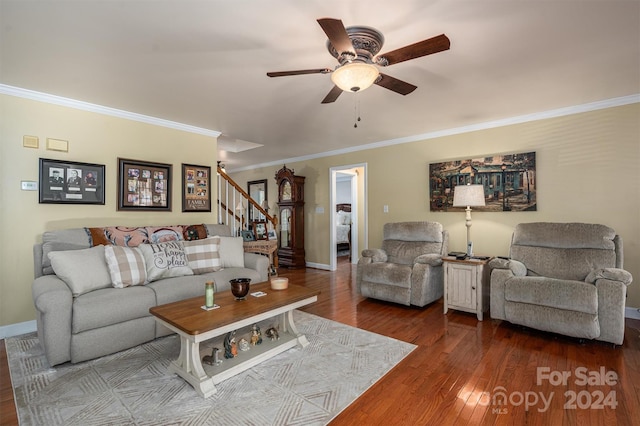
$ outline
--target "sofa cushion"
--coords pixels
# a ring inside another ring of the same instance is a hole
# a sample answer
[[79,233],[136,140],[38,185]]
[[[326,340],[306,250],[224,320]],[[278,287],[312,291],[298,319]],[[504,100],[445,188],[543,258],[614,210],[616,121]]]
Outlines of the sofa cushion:
[[190,267],[194,274],[199,274],[216,271],[222,269],[219,252],[220,244],[220,237],[210,237],[203,239],[197,239],[189,241],[185,241],[182,243],[184,247]]
[[609,250],[614,250],[615,246],[613,241],[615,236],[615,231],[611,228],[607,226],[599,224],[574,223],[533,222],[535,223],[522,223],[517,225],[513,235],[512,244],[517,245],[556,248],[564,248],[568,249],[587,248]]
[[600,224],[536,222],[532,223],[522,223],[516,226],[513,234],[510,257],[526,265],[528,271],[526,275],[550,277],[559,279],[584,281],[587,276],[592,270],[601,268],[616,267],[615,232],[612,228]]
[[614,267],[616,263],[616,254],[614,250],[591,249],[587,248],[578,249],[522,246],[512,245],[511,250],[511,257],[523,263],[527,269],[527,275],[549,277],[559,279],[584,281],[592,270],[601,268]]
[[42,249],[42,266],[44,275],[54,274],[48,255],[50,252],[59,251],[84,249],[91,247],[90,241],[87,235],[82,228],[75,228],[73,229],[69,229],[44,232],[42,238],[43,242]]
[[244,268],[244,250],[242,237],[224,237],[220,236],[220,259],[222,268],[235,267]]
[[78,296],[87,292],[112,286],[112,282],[105,258],[104,246],[97,246],[80,250],[56,251],[48,253],[55,274],[67,284],[71,290],[74,297]]
[[208,237],[209,236],[224,236],[228,237],[232,235],[231,233],[231,229],[228,225],[220,224],[205,224],[206,229]]
[[383,250],[388,254],[387,262],[396,263],[406,265],[413,265],[417,257],[424,254],[435,253],[440,255],[442,243],[393,240],[384,240],[382,246]]
[[168,278],[189,275],[194,275],[191,269],[182,243],[178,241],[171,241],[157,244],[143,244],[137,247],[143,255],[146,269],[147,281],[150,282],[163,278]]
[[72,330],[74,334],[110,325],[148,316],[150,308],[157,305],[154,291],[143,286],[125,288],[123,289],[102,289],[90,292],[77,297],[74,301],[72,313],[73,317],[72,324]]
[[506,301],[537,305],[564,310],[568,310],[590,314],[598,314],[598,298],[596,286],[585,282],[570,280],[563,280],[541,277],[515,277],[505,282],[504,296]]
[[412,266],[389,263],[372,263],[367,265],[367,268],[362,268],[362,281],[374,283],[385,284],[398,287],[409,288],[411,285],[411,280]]
[[117,288],[122,288],[132,286],[145,284],[147,281],[147,276],[144,258],[141,252],[138,248],[133,247],[107,246],[104,247],[105,252],[105,256],[109,270],[113,286]]

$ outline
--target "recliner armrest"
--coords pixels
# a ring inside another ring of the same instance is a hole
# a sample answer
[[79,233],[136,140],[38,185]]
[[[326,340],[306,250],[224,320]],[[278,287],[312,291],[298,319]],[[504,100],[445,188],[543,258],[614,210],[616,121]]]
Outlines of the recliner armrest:
[[617,268],[602,268],[595,270],[591,271],[585,279],[586,282],[591,284],[595,283],[600,279],[605,279],[613,281],[618,281],[628,286],[633,280],[631,273],[625,270]]
[[443,262],[440,254],[424,254],[415,258],[414,263],[418,263],[425,264],[432,266],[441,266]]
[[387,254],[384,250],[380,249],[366,249],[362,251],[362,257],[365,258],[370,258],[371,263],[372,262],[386,262],[388,258]]
[[512,259],[493,258],[489,263],[489,267],[492,269],[506,269],[511,270],[514,276],[527,276],[527,268],[522,262]]

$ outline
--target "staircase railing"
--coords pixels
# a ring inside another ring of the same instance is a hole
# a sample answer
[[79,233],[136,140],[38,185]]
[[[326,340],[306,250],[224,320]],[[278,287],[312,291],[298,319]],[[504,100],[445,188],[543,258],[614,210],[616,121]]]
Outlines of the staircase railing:
[[277,217],[269,215],[267,211],[234,181],[226,173],[219,165],[217,168],[218,179],[217,183],[218,203],[218,223],[229,225],[234,236],[239,236],[242,230],[247,230],[252,225],[248,223],[249,213],[250,209],[263,215],[268,224],[269,229],[277,229]]

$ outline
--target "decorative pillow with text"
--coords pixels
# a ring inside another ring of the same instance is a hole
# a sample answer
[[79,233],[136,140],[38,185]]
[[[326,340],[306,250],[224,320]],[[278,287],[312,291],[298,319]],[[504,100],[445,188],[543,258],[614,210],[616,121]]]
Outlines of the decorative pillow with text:
[[138,247],[142,253],[145,263],[148,283],[163,278],[175,277],[189,275],[193,275],[193,272],[189,265],[185,251],[181,241],[171,241],[158,244],[143,244]]

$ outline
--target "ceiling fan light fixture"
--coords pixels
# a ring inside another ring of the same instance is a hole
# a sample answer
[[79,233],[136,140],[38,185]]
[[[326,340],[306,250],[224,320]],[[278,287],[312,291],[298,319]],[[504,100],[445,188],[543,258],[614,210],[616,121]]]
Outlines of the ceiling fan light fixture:
[[336,69],[331,75],[331,79],[335,85],[344,91],[353,92],[361,91],[367,89],[375,82],[379,75],[379,72],[375,65],[359,62],[355,62],[346,64]]

